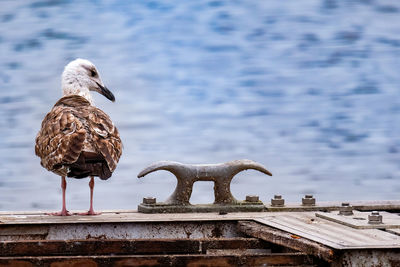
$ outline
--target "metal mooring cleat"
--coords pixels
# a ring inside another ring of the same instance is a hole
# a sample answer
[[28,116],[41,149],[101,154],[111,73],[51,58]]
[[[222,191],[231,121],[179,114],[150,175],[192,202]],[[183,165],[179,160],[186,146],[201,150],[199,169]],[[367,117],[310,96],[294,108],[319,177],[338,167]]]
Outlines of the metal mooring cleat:
[[[219,164],[202,164],[200,165],[184,164],[178,162],[168,161],[162,161],[154,163],[140,172],[138,178],[144,177],[146,175],[155,171],[162,170],[169,171],[175,175],[177,179],[177,185],[175,190],[169,198],[160,205],[170,205],[181,206],[190,205],[189,201],[191,196],[194,183],[198,181],[214,181],[214,191],[215,199],[214,204],[221,205],[226,205],[228,204],[235,205],[243,203],[235,199],[231,193],[230,186],[231,181],[235,175],[244,170],[251,169],[257,170],[265,174],[272,176],[272,175],[265,167],[258,163],[250,160],[243,159]],[[263,203],[250,197],[252,201],[246,201],[249,203],[261,204]]]

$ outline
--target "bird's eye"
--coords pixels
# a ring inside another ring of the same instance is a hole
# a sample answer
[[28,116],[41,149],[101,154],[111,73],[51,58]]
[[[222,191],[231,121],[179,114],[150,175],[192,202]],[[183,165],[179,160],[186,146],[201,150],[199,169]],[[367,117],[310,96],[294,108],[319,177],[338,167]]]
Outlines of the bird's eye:
[[91,76],[93,77],[97,76],[97,72],[95,70],[91,70]]

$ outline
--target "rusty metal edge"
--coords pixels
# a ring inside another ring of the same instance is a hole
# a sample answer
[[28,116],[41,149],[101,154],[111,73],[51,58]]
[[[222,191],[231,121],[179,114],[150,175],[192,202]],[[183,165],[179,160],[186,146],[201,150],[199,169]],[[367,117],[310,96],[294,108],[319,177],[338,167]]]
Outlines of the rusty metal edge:
[[326,216],[325,214],[316,212],[315,215],[317,217],[330,221],[347,226],[351,228],[358,229],[379,229],[383,230],[388,229],[396,229],[400,228],[400,226],[396,225],[389,225],[384,223],[380,224],[360,225],[358,225],[352,224],[342,220],[334,218],[335,217]]
[[144,204],[142,203],[138,205],[138,212],[147,213],[147,214],[156,213],[201,213],[224,212],[228,213],[231,212],[264,212],[264,206],[262,202],[254,203],[243,202],[236,204],[227,204],[223,205],[213,204],[208,204],[186,205],[173,205],[161,203],[153,204]]

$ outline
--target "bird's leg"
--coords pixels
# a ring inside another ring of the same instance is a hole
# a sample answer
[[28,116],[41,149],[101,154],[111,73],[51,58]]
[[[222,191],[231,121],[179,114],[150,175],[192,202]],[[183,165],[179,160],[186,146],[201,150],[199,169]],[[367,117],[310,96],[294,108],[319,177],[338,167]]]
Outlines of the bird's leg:
[[66,189],[67,185],[65,177],[66,176],[62,176],[61,179],[62,197],[62,210],[60,212],[52,213],[48,213],[48,215],[65,216],[70,216],[71,214],[67,211],[66,206],[66,200],[65,202],[66,196],[65,198],[66,193]]
[[93,199],[94,183],[94,178],[92,175],[89,183],[90,191],[90,208],[88,212],[88,215],[95,215],[100,213],[95,213],[93,209]]
[[89,183],[90,191],[90,208],[88,212],[84,213],[79,213],[79,215],[97,215],[102,214],[98,212],[94,212],[93,205],[93,198],[94,182],[94,178],[92,175]]

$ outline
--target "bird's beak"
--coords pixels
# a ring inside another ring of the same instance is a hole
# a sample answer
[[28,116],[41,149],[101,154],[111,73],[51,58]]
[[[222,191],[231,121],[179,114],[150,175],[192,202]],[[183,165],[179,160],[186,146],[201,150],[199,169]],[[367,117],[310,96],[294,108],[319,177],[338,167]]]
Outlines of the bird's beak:
[[112,92],[106,87],[97,82],[96,82],[100,90],[99,93],[105,96],[105,97],[113,102],[115,102],[115,98]]

